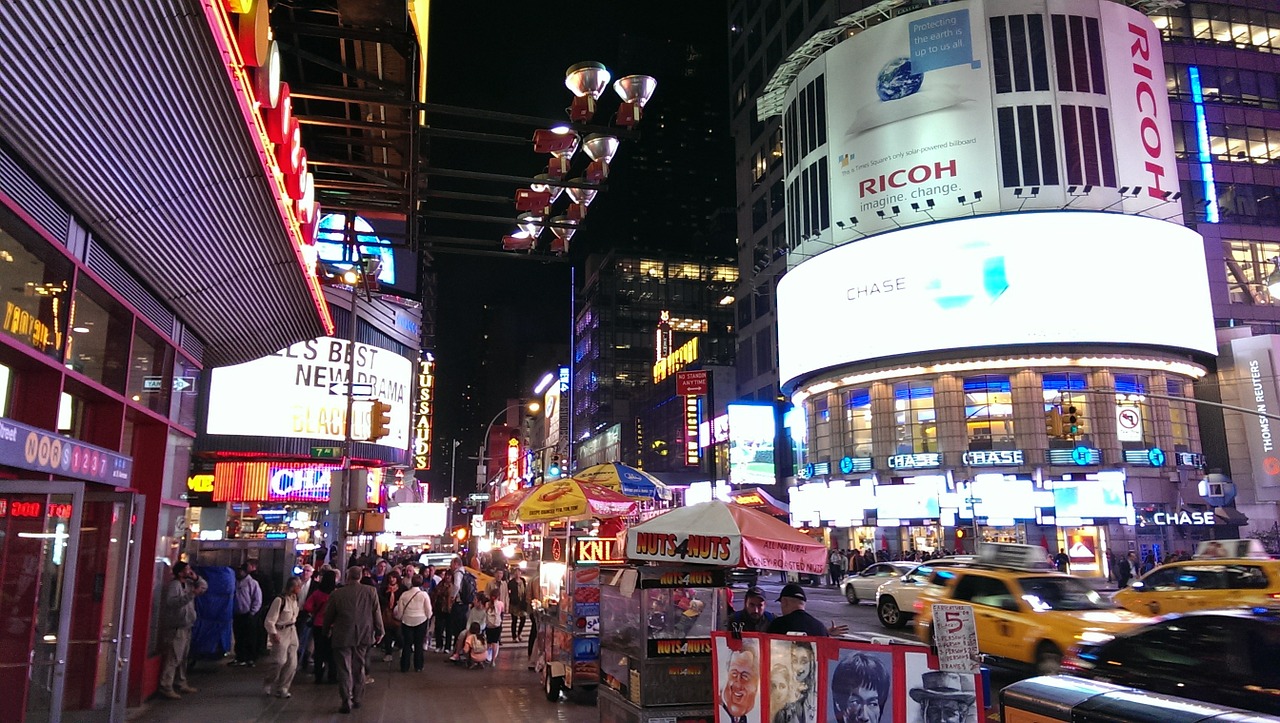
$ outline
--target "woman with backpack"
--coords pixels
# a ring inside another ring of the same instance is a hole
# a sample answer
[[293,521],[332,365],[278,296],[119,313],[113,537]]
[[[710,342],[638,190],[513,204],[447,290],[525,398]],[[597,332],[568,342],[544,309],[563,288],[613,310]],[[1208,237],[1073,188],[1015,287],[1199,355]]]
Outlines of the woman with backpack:
[[449,634],[455,588],[452,575],[445,574],[437,584],[435,590],[433,603],[434,619],[434,647],[439,652],[449,652],[452,640]]

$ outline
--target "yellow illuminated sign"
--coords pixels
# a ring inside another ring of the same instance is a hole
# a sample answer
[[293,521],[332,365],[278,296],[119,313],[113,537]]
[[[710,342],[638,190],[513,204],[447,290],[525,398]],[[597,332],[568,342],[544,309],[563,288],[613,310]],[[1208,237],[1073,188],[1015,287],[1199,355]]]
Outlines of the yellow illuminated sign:
[[209,474],[190,475],[187,481],[187,487],[188,491],[198,493],[212,493],[214,486],[214,475]]
[[699,359],[698,337],[695,337],[670,354],[656,362],[653,368],[653,380],[655,384],[660,382],[672,374]]

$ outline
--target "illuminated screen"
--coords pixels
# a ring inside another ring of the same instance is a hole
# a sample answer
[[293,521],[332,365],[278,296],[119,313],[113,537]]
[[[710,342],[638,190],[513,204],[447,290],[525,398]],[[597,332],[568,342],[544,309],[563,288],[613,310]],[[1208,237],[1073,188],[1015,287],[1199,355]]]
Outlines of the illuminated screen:
[[[310,438],[337,441],[345,440],[347,403],[348,341],[328,336],[294,344],[276,354],[238,365],[212,368],[205,433],[221,435]],[[356,342],[354,377],[359,397],[366,400],[375,398],[391,406],[389,434],[376,443],[403,449],[409,448],[411,399],[415,362],[385,349]],[[362,430],[367,434],[370,424],[369,401],[360,401],[353,406],[353,434]]]
[[[908,228],[840,246],[794,268],[780,280],[777,295],[780,376],[785,386],[819,371],[882,358],[940,350],[1017,345],[1079,343],[1146,345],[1215,354],[1216,347],[1202,237],[1196,232],[1174,223],[1114,213],[1058,211],[970,218]],[[1087,264],[1090,270],[1090,291],[1064,296],[1060,282],[1064,267]],[[1163,313],[1144,314],[1155,301]]]
[[1126,502],[1123,476],[1097,480],[1061,481],[1054,482],[1053,494],[1055,505],[1055,514],[1060,518],[1081,518],[1085,517],[1100,518],[1118,518],[1125,517],[1130,513]]
[[[990,479],[978,478],[973,481],[971,487],[973,497],[982,501],[974,503],[973,508],[979,517],[1011,519],[1036,519],[1034,488],[1031,480],[1015,479],[999,479],[994,476]],[[960,509],[960,516],[966,519],[970,518],[970,510],[967,505]]]
[[939,518],[940,512],[937,485],[923,484],[904,484],[902,485],[876,485],[875,490],[875,501],[878,519],[914,519]]
[[775,447],[777,429],[773,405],[729,404],[727,408],[729,427],[729,481],[735,485],[774,485],[776,476]]

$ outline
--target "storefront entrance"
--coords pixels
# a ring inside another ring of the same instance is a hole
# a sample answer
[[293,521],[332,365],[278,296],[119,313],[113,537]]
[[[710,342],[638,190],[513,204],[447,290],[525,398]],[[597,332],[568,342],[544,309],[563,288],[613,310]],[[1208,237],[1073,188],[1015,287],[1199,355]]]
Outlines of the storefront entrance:
[[141,519],[142,498],[134,493],[107,491],[97,485],[72,482],[0,482],[0,597],[5,621],[0,636],[0,721],[124,721],[133,624],[134,586],[138,566],[137,521]]

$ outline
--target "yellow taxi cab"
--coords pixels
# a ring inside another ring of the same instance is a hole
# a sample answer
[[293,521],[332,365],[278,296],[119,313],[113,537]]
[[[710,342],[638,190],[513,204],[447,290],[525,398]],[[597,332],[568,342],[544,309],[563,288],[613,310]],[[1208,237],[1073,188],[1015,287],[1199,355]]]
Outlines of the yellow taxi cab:
[[1192,559],[1169,563],[1154,569],[1114,595],[1115,602],[1126,610],[1152,615],[1214,609],[1269,607],[1280,605],[1280,561],[1269,557],[1258,540],[1214,540],[1200,543]]
[[970,567],[941,568],[934,571],[935,585],[924,591],[916,602],[915,633],[925,643],[931,642],[932,606],[937,603],[972,605],[979,650],[984,655],[1004,661],[1034,666],[1039,674],[1053,674],[1059,670],[1064,653],[1079,642],[1105,642],[1115,634],[1148,621],[1146,617],[1118,609],[1082,579],[1054,570],[1043,547],[1006,544],[980,544],[979,563]]

